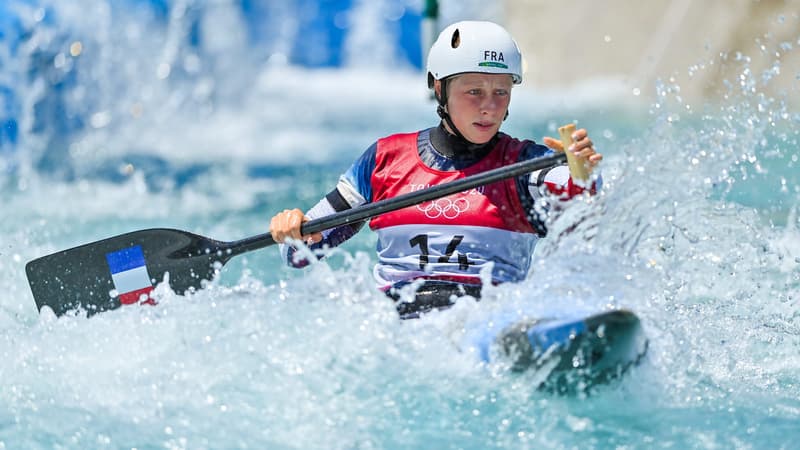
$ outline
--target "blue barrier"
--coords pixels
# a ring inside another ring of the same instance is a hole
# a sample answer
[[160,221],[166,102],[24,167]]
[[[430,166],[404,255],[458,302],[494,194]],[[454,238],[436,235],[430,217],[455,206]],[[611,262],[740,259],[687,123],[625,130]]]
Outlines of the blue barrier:
[[0,112],[0,152],[7,151],[15,145],[18,139],[18,135],[19,131],[16,117],[19,115],[19,107],[13,92],[10,87],[6,86],[0,85],[0,105],[4,106]]
[[17,120],[19,116],[19,104],[12,86],[10,85],[14,80],[14,75],[9,69],[12,64],[12,60],[19,46],[20,38],[23,34],[23,27],[18,17],[9,8],[9,4],[0,1],[0,45],[6,49],[0,52],[0,105],[0,154],[11,151],[18,140],[19,128]]
[[345,30],[337,25],[337,15],[346,13],[351,5],[351,0],[336,0],[324,1],[300,0],[298,11],[298,31],[289,59],[291,63],[311,67],[340,66],[342,62],[342,47],[346,34]]
[[[349,31],[345,18],[357,7],[353,0],[286,0],[277,6],[275,0],[236,0],[235,5],[240,9],[250,44],[256,49],[268,49],[281,38],[280,22],[284,20],[295,20],[296,31],[287,60],[292,64],[313,68],[318,67],[339,67],[345,64],[344,47]],[[394,31],[395,56],[412,67],[421,68],[422,62],[420,39],[420,24],[422,11],[409,6],[415,2],[392,0],[394,8],[402,11],[399,17],[383,18],[384,22],[380,28]],[[125,0],[119,8],[121,11],[145,8],[157,19],[166,22],[172,2],[168,0]],[[198,46],[202,31],[195,22],[189,35],[189,44]],[[194,10],[201,10],[206,6],[202,1],[191,5]],[[292,17],[274,17],[279,14],[287,14],[287,10]],[[265,50],[264,54],[267,58],[271,52]],[[118,6],[118,2],[111,3]],[[408,7],[401,4],[408,3]]]

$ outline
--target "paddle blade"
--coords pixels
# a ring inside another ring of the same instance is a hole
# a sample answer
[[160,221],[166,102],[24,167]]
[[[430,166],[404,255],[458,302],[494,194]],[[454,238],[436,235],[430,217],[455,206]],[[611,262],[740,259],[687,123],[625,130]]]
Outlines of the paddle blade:
[[188,290],[201,288],[204,280],[211,281],[222,266],[231,257],[228,244],[183,231],[171,229],[147,229],[120,235],[59,252],[33,260],[26,265],[27,276],[38,310],[48,305],[58,316],[77,308],[84,308],[89,315],[106,310],[117,308],[125,304],[152,303],[149,294],[156,284],[164,280],[164,275],[168,273],[169,286],[177,293],[182,294]]

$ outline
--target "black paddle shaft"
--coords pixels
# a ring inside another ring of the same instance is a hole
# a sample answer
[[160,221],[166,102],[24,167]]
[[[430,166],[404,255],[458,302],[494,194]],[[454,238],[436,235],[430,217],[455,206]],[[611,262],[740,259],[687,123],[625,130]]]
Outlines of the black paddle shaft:
[[[167,280],[171,289],[179,294],[202,288],[205,283],[212,280],[227,261],[234,256],[275,244],[270,234],[266,233],[233,242],[218,241],[184,231],[171,229],[146,229],[112,237],[35,259],[26,265],[27,276],[38,309],[48,306],[58,315],[81,307],[90,315],[105,310],[119,308],[122,304],[121,285],[131,285],[131,279],[144,279],[148,288]],[[305,235],[344,225],[356,223],[379,215],[538,170],[565,162],[567,156],[558,154],[516,163],[454,181],[343,211],[304,223],[300,231]],[[115,269],[115,261],[125,259],[120,270]],[[139,255],[138,259],[129,255]]]
[[[341,226],[356,223],[382,214],[418,204],[499,181],[539,170],[566,162],[566,156],[563,152],[552,155],[520,162],[481,173],[451,182],[404,194],[388,199],[343,211],[324,217],[306,222],[301,226],[301,234],[306,235]],[[231,250],[234,255],[276,244],[270,234],[266,233],[231,243]]]

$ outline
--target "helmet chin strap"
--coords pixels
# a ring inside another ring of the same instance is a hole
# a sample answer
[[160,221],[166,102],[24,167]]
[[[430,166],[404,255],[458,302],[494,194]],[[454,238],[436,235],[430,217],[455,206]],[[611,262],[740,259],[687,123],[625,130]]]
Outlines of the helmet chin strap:
[[[438,102],[437,113],[441,119],[445,121],[448,126],[453,132],[456,137],[464,141],[468,148],[478,148],[487,144],[477,144],[470,141],[461,133],[454,123],[447,109],[447,78],[440,80],[441,85],[440,94],[436,96]],[[507,109],[503,120],[505,121],[508,116],[508,111]],[[488,142],[491,143],[494,139],[494,138]]]
[[447,109],[447,78],[440,80],[440,85],[441,87],[439,95],[437,95],[438,104],[437,109],[437,113],[446,123],[454,135],[468,144],[474,144],[467,140],[453,122]]
[[460,131],[455,125],[451,117],[447,111],[446,106],[440,105],[437,108],[437,114],[445,121],[449,128],[454,134],[457,137],[469,144],[475,144],[470,141],[466,139]]

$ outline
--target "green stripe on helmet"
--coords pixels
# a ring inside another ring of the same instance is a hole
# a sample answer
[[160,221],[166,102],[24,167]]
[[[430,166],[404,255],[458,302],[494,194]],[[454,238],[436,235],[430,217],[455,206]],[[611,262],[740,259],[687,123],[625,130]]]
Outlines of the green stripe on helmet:
[[508,69],[508,65],[498,62],[490,61],[486,61],[488,62],[482,62],[478,63],[478,66],[485,67],[493,67],[497,68]]

